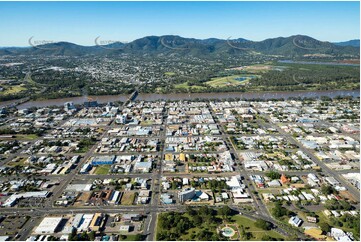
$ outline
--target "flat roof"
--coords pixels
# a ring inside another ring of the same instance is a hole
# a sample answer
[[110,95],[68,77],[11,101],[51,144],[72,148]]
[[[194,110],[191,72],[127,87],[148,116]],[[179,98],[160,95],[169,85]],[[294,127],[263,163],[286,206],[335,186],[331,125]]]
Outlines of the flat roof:
[[54,233],[56,229],[60,223],[63,219],[62,217],[45,217],[36,229],[35,232],[35,233],[39,234],[50,233]]

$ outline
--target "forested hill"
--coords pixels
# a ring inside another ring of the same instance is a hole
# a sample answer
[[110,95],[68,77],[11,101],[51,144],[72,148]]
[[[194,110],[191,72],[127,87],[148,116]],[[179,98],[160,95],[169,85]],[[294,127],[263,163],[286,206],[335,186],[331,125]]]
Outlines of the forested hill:
[[179,36],[169,35],[164,36],[149,36],[126,43],[117,42],[106,45],[83,46],[67,42],[60,42],[34,46],[26,48],[0,48],[0,55],[32,55],[61,56],[83,56],[87,55],[114,56],[125,54],[140,55],[155,55],[170,56],[174,54],[204,58],[210,57],[211,58],[220,57],[250,55],[273,55],[277,57],[295,58],[302,57],[359,58],[359,48],[354,44],[325,42],[317,40],[308,36],[300,35],[285,37],[272,38],[261,41],[253,41],[240,38],[238,39],[218,39],[214,38],[204,39],[184,38]]

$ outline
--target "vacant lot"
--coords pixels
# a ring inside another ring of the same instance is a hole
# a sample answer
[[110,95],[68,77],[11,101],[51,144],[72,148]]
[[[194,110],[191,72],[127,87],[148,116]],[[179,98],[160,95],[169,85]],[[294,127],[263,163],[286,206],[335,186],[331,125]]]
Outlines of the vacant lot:
[[21,85],[10,86],[6,86],[4,91],[0,92],[1,95],[6,95],[15,94],[22,91],[28,89],[26,88],[21,84]]
[[173,76],[177,73],[171,72],[165,72],[164,75],[169,76]]
[[24,157],[25,158],[21,158],[16,161],[17,160],[13,160],[7,163],[7,165],[13,167],[18,165],[19,166],[25,166],[25,161],[28,160]]
[[194,85],[189,85],[189,83],[187,82],[183,82],[185,83],[182,83],[174,85],[175,88],[178,89],[187,89],[189,88],[197,90],[205,89],[206,87]]
[[110,169],[110,165],[104,165],[100,166],[96,167],[96,168],[93,174],[100,175],[106,175],[108,174]]
[[129,191],[128,191],[124,192],[124,193],[121,200],[121,205],[132,205],[134,201],[135,197],[135,192]]
[[17,134],[16,137],[17,139],[32,140],[37,139],[38,137],[38,135],[34,134]]

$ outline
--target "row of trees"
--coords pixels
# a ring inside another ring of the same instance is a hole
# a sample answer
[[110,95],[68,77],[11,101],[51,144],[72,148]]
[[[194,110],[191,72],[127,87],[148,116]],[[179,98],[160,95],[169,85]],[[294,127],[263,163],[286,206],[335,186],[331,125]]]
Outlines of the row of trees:
[[70,235],[69,233],[68,240],[71,241],[94,241],[96,233],[93,231],[89,232],[85,231],[80,234],[78,234],[76,229],[74,229]]
[[[215,210],[206,206],[203,206],[198,209],[195,209],[191,207],[187,207],[187,211],[183,214],[174,212],[164,213],[159,215],[159,228],[163,228],[157,234],[157,240],[178,240],[183,234],[188,233],[189,230],[193,228],[197,228],[199,229],[198,233],[194,232],[189,236],[193,239],[198,240],[226,240],[222,235],[215,232],[215,227],[224,220],[229,220],[231,215],[233,214],[233,211],[227,206],[222,207],[217,210]],[[219,215],[222,219],[218,218]]]
[[278,219],[283,217],[284,216],[289,216],[294,215],[294,213],[283,207],[281,202],[277,201],[276,203],[275,201],[275,205],[274,207],[271,211],[272,215],[276,218]]

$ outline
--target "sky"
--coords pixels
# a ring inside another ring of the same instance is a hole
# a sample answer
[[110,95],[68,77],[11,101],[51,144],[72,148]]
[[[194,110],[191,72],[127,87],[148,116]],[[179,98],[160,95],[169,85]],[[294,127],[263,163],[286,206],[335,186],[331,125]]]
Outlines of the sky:
[[98,43],[103,44],[108,41],[119,41],[124,42],[151,35],[176,35],[201,39],[210,38],[243,38],[256,41],[264,40],[268,38],[283,37],[299,34],[307,35],[322,41],[329,41],[334,42],[355,39],[359,39],[360,31],[360,2],[355,2],[0,2],[0,46],[29,46],[29,38],[33,37],[31,41],[47,41],[51,42],[66,41],[83,45],[95,45],[95,40],[98,36]]

